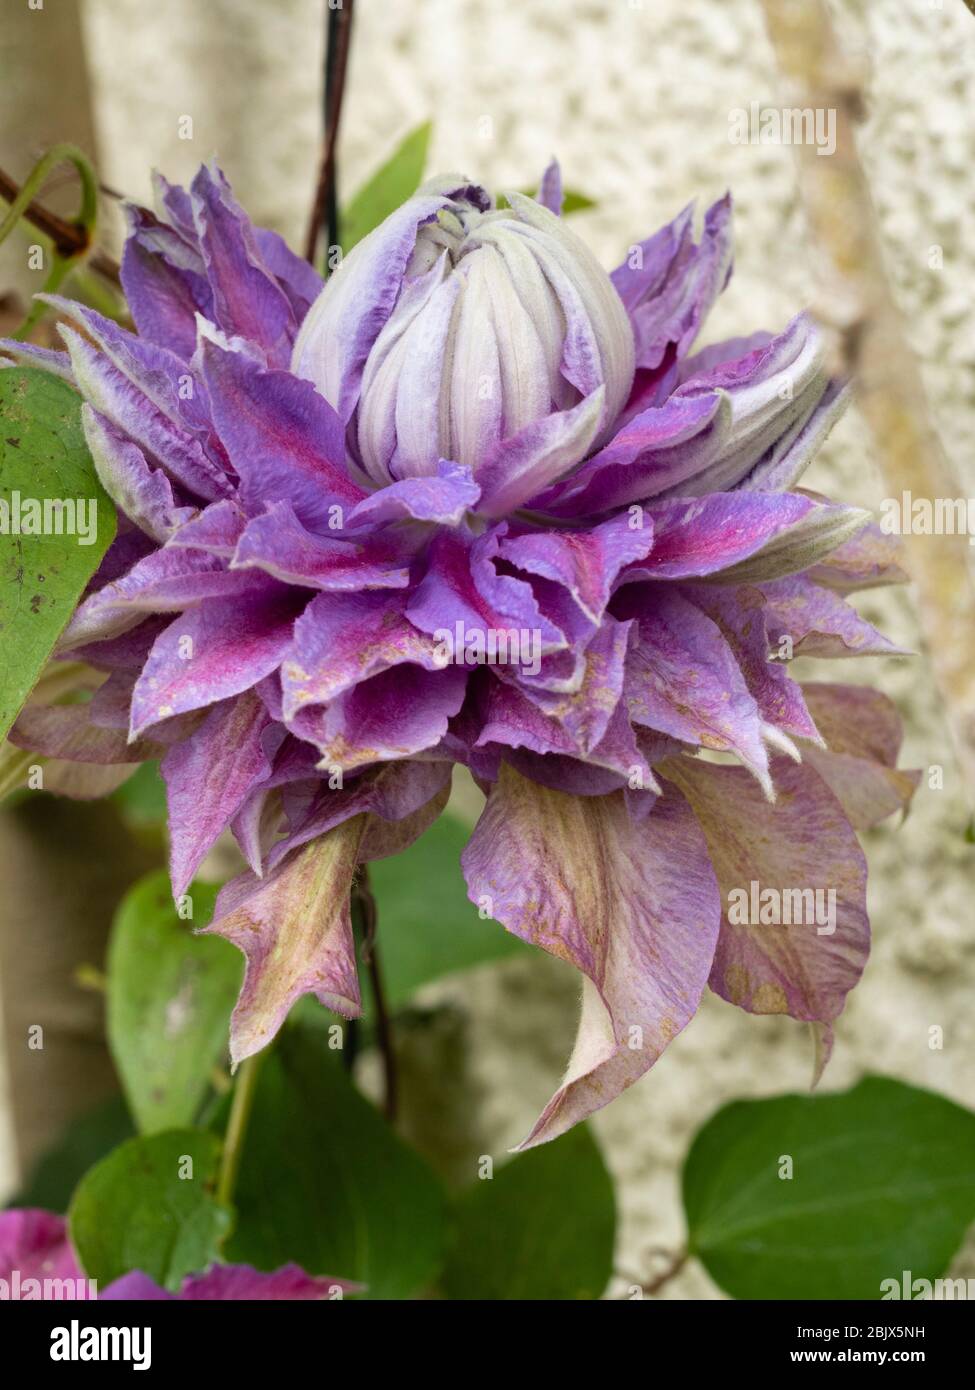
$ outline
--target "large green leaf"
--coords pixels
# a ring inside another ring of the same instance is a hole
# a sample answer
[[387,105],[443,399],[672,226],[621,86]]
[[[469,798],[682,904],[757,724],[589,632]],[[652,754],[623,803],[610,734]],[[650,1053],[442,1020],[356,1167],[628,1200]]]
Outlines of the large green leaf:
[[226,1055],[230,1013],[240,986],[242,969],[241,955],[222,938],[193,936],[192,928],[207,924],[212,914],[217,889],[198,882],[189,890],[194,912],[191,920],[179,920],[166,873],[157,870],[141,879],[125,896],[115,916],[108,950],[108,1040],[134,1117],[141,1132],[150,1133],[192,1123],[206,1094],[212,1069]]
[[445,814],[416,842],[403,853],[371,864],[370,873],[379,913],[379,935],[386,989],[391,1007],[403,1005],[420,985],[450,973],[531,949],[494,921],[481,919],[477,909],[468,899],[459,859],[471,832],[452,815]]
[[365,236],[415,192],[422,180],[432,126],[426,121],[409,133],[386,162],[360,190],[341,213],[340,228],[343,250],[346,254]]
[[939,1278],[975,1217],[975,1115],[937,1095],[882,1077],[868,1077],[847,1093],[813,1096],[789,1095],[762,1101],[735,1102],[719,1111],[696,1136],[683,1171],[683,1194],[692,1251],[726,1292],[743,1299],[878,1299],[882,1281],[909,1269],[915,1278]]
[[291,1259],[310,1272],[354,1279],[367,1284],[366,1298],[405,1299],[434,1281],[439,1271],[444,1237],[444,1196],[438,1180],[421,1158],[395,1135],[371,1104],[355,1089],[336,1052],[330,1051],[324,1033],[289,1027],[263,1061],[235,1193],[238,1223],[226,1247],[227,1258],[270,1270]]
[[[0,369],[0,642],[4,653],[0,668],[0,736],[2,740],[40,675],[83,590],[115,534],[115,510],[97,480],[80,424],[80,397],[63,381],[38,369]],[[33,528],[35,510],[42,528],[61,527],[62,534],[16,534]],[[89,520],[94,519],[92,544],[81,544]],[[55,516],[51,503],[71,503]],[[45,500],[49,503],[47,518],[42,514]]]
[[597,1147],[587,1128],[581,1124],[560,1138],[514,1158],[499,1169],[492,1178],[480,1178],[457,1200],[455,1231],[442,1282],[447,1297],[459,1300],[597,1299],[611,1275],[615,1228],[615,1203],[612,1181]]
[[127,1141],[88,1172],[79,1185],[69,1208],[70,1237],[87,1275],[103,1287],[129,1270],[141,1270],[167,1289],[176,1290],[185,1275],[205,1267],[218,1257],[220,1242],[230,1223],[230,1212],[216,1203],[211,1195],[221,1144],[218,1136],[202,1130],[175,1130]]

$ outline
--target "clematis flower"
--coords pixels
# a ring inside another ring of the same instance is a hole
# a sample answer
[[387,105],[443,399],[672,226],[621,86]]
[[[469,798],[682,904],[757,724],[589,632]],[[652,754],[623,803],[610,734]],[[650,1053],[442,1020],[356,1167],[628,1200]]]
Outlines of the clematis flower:
[[[866,963],[865,862],[854,833],[907,804],[917,777],[897,770],[898,718],[886,698],[859,685],[797,685],[787,667],[793,654],[841,657],[898,651],[848,604],[849,592],[901,577],[891,545],[864,513],[801,489],[798,480],[846,403],[846,387],[828,377],[820,334],[803,313],[782,329],[694,349],[704,319],[731,274],[731,201],[710,206],[696,235],[692,207],[638,246],[610,276],[560,217],[560,175],[553,164],[537,201],[512,193],[503,207],[466,178],[435,178],[362,241],[326,285],[273,234],[251,226],[216,168],[202,168],[188,192],[159,180],[157,210],[132,209],[121,275],[137,334],[59,298],[66,352],[34,358],[76,383],[98,476],[120,511],[120,531],[60,643],[59,657],[100,673],[91,702],[63,707],[39,696],[16,721],[13,743],[54,760],[105,766],[161,755],[168,793],[173,893],[182,894],[214,841],[229,825],[251,868],[222,889],[210,929],[240,946],[248,964],[230,1035],[235,1063],[269,1043],[295,1000],[308,992],[345,1017],[360,1013],[348,896],[358,865],[402,850],[442,811],[454,763],[468,767],[488,799],[462,860],[471,899],[509,930],[576,966],[583,982],[579,1033],[564,1077],[525,1144],[551,1139],[637,1081],[694,1014],[706,986],[751,1013],[784,1013],[816,1025],[824,1061],[834,1021]],[[737,921],[728,902],[754,883],[775,893],[833,893],[833,930]]]
[[362,1289],[360,1285],[326,1277],[313,1277],[292,1263],[271,1272],[259,1271],[248,1265],[213,1265],[203,1272],[184,1277],[178,1293],[167,1291],[139,1270],[121,1276],[102,1290],[97,1290],[82,1270],[70,1242],[64,1217],[39,1209],[10,1209],[0,1213],[0,1277],[6,1298],[27,1300],[72,1298],[80,1300],[157,1301],[301,1301],[331,1299]]

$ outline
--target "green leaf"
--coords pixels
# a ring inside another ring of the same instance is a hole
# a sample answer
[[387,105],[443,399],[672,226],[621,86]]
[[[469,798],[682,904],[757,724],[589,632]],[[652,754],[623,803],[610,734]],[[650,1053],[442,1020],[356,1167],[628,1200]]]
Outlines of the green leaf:
[[[566,188],[563,191],[563,200],[562,215],[567,216],[573,213],[586,210],[596,206],[596,200],[577,190]],[[537,187],[520,190],[527,196],[534,199],[538,191]],[[500,195],[497,201],[499,207],[505,207],[509,205],[504,195]]]
[[343,250],[346,255],[364,237],[414,193],[422,180],[432,127],[429,121],[420,125],[407,135],[392,155],[341,211],[340,225]]
[[690,1235],[690,1248],[725,1292],[742,1299],[879,1299],[882,1281],[909,1269],[915,1277],[932,1279],[942,1274],[975,1216],[975,1114],[931,1093],[884,1077],[867,1077],[849,1092],[817,1096],[789,1095],[762,1101],[736,1102],[723,1108],[699,1131],[688,1154],[683,1175],[683,1196]]
[[[0,639],[5,657],[0,665],[0,740],[4,738],[42,671],[83,590],[115,534],[115,510],[97,480],[80,424],[81,399],[65,382],[39,369],[0,369]],[[45,500],[70,502],[75,520],[65,508],[56,519],[49,505],[45,528],[76,526],[72,534],[16,534],[18,528],[33,527],[32,512],[37,512],[44,527],[43,506]],[[90,514],[94,522],[94,542],[81,544]]]
[[135,827],[148,827],[163,823],[166,817],[166,791],[158,760],[148,760],[139,766],[136,772],[112,794],[112,799],[121,806],[126,820]]
[[202,1130],[175,1130],[127,1141],[88,1172],[79,1185],[69,1209],[69,1234],[86,1273],[103,1287],[130,1270],[140,1270],[166,1288],[176,1292],[183,1277],[212,1263],[218,1256],[220,1243],[230,1223],[230,1212],[216,1203],[211,1195],[221,1144],[219,1137]]
[[240,986],[242,967],[240,954],[221,938],[193,936],[192,927],[203,925],[211,918],[217,888],[198,882],[191,887],[193,921],[179,920],[166,873],[158,870],[142,878],[127,893],[116,914],[109,942],[107,1012],[108,1041],[134,1117],[142,1133],[151,1133],[192,1123],[206,1094],[212,1069],[226,1056],[230,1014]]
[[403,1005],[419,986],[447,974],[531,949],[494,921],[481,919],[477,909],[468,899],[459,859],[471,831],[450,814],[443,814],[424,835],[403,853],[370,864],[370,875],[379,913],[379,933],[386,990],[391,1008]]
[[336,1052],[330,1051],[324,1034],[293,1027],[284,1030],[262,1064],[235,1193],[238,1222],[226,1248],[226,1258],[270,1270],[292,1259],[309,1272],[359,1280],[368,1286],[365,1298],[405,1299],[433,1282],[440,1268],[444,1235],[444,1195],[438,1180],[420,1157],[396,1136],[372,1105],[355,1089]]
[[134,1133],[129,1112],[121,1095],[117,1095],[71,1122],[55,1144],[44,1152],[35,1165],[25,1186],[9,1205],[16,1207],[34,1207],[56,1212],[66,1212],[75,1188],[88,1169]]
[[615,1203],[612,1181],[596,1144],[586,1127],[581,1124],[558,1139],[518,1156],[500,1168],[492,1179],[479,1179],[458,1201],[455,1214],[455,1233],[441,1284],[447,1297],[458,1300],[598,1299],[611,1276],[615,1229]]

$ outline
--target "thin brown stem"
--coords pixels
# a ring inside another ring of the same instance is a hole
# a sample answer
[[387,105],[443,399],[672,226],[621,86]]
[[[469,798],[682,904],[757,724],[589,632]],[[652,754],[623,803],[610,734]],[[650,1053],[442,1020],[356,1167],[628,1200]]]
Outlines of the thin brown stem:
[[307,231],[305,252],[306,258],[311,264],[315,264],[318,243],[330,202],[334,204],[337,144],[351,34],[354,0],[342,0],[341,8],[331,12],[330,17],[334,16],[334,26],[330,26],[330,43],[336,43],[334,58],[329,60],[332,73],[332,88],[326,116],[326,128],[318,180]]
[[368,968],[375,1009],[377,1041],[383,1062],[384,1082],[384,1114],[392,1123],[397,1113],[397,1069],[392,1031],[385,993],[377,940],[378,909],[370,886],[367,867],[363,864],[360,877],[355,890],[361,915],[362,941],[361,958]]
[[[87,228],[80,223],[70,222],[46,208],[35,199],[27,206],[22,215],[25,220],[51,239],[56,252],[61,258],[69,259],[79,255],[87,249],[89,244],[89,234]],[[89,258],[87,264],[106,278],[117,284],[119,280],[119,265],[104,252],[95,250]],[[21,186],[5,171],[0,168],[0,198],[9,203],[15,202],[21,191]]]
[[689,1255],[688,1250],[680,1250],[671,1256],[662,1270],[650,1281],[644,1282],[622,1272],[622,1277],[627,1278],[641,1289],[643,1296],[654,1296],[667,1283],[678,1274],[687,1262]]

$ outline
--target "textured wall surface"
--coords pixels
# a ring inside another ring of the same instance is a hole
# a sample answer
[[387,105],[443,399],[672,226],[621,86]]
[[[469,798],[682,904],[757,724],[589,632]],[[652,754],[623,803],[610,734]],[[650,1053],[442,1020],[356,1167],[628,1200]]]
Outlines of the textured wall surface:
[[[432,168],[463,169],[497,187],[529,185],[556,151],[568,181],[599,201],[575,223],[608,265],[692,198],[735,192],[738,248],[735,276],[707,330],[709,338],[779,327],[814,294],[817,267],[798,201],[791,149],[729,142],[729,112],[781,100],[756,0],[359,0],[341,156],[343,187],[348,194],[411,125],[435,117]],[[216,152],[253,215],[300,236],[312,186],[317,149],[323,0],[86,0],[84,12],[97,130],[105,180],[130,195],[145,196],[150,164],[185,178],[200,159]],[[974,495],[975,383],[971,248],[975,243],[975,21],[958,0],[839,0],[835,8],[845,42],[865,65],[869,113],[861,139],[892,275],[946,447]],[[841,1021],[825,1087],[845,1087],[866,1069],[886,1070],[975,1106],[971,848],[962,844],[964,813],[945,729],[924,656],[809,669],[819,679],[871,680],[897,699],[905,717],[907,766],[944,765],[945,790],[921,788],[906,826],[887,825],[867,837],[875,953]],[[712,997],[650,1075],[597,1118],[595,1126],[620,1185],[622,1218],[618,1268],[649,1278],[655,1249],[680,1242],[679,1164],[691,1133],[723,1101],[806,1086],[812,1057],[803,1026],[781,1019],[753,1019]],[[430,990],[430,1000],[457,1002],[468,1072],[450,1096],[483,1105],[479,1135],[458,1140],[453,1153],[502,1151],[521,1137],[551,1090],[571,1046],[575,992],[560,969],[540,956]],[[808,484],[876,508],[883,490],[862,429],[852,414],[836,429]],[[908,647],[920,645],[909,592],[868,595],[860,609]],[[663,1291],[666,1297],[718,1296],[704,1273],[690,1266]],[[928,1029],[944,1027],[944,1050],[929,1050]],[[193,116],[193,140],[179,139],[179,117]],[[932,246],[941,247],[942,269],[930,269]]]

